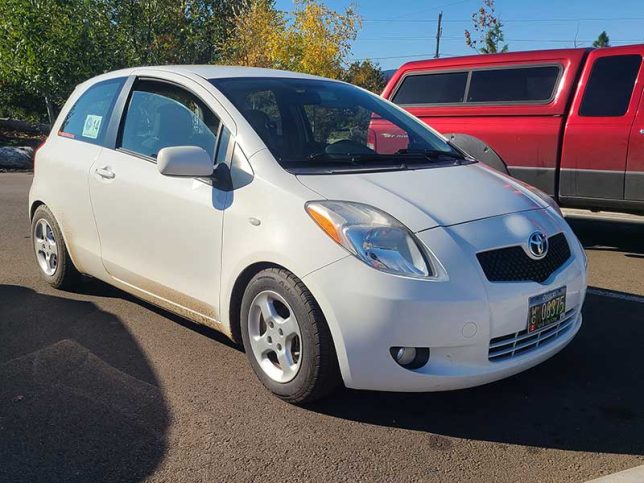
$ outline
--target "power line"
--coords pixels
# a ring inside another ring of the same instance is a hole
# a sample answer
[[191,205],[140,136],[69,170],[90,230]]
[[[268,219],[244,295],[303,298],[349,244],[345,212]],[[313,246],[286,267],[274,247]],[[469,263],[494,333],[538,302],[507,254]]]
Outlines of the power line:
[[[425,53],[423,54],[399,55],[395,56],[375,57],[367,57],[356,59],[352,59],[352,60],[361,62],[367,60],[387,60],[391,59],[414,58],[423,58],[430,59],[432,54]],[[441,52],[441,57],[458,57],[463,55],[461,54],[450,54]]]
[[[412,36],[390,37],[384,36],[377,38],[359,38],[355,41],[372,41],[395,40],[415,41],[418,40],[431,40],[436,37],[423,36],[425,37],[417,36]],[[572,43],[575,39],[524,39],[505,38],[505,42],[534,42],[557,43]],[[610,42],[615,43],[644,42],[644,38],[638,39],[625,39],[617,40],[611,39]],[[441,36],[441,39],[450,40],[461,40],[464,38],[460,36]],[[597,39],[577,39],[577,42],[591,42]]]
[[[590,21],[600,21],[604,22],[609,21],[639,21],[644,20],[644,17],[615,17],[611,18],[571,18],[549,19],[501,19],[502,24],[511,23],[546,22],[544,23],[565,22]],[[398,20],[394,19],[363,19],[363,23],[376,23],[380,22],[393,23],[436,23],[437,19],[402,19]],[[471,23],[473,19],[468,19],[466,20],[443,20],[444,23]]]

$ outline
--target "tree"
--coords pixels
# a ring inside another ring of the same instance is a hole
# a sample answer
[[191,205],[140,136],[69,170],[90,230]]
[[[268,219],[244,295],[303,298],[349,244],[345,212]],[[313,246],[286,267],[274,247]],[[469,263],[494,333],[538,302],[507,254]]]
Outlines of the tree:
[[503,24],[496,14],[495,9],[494,0],[484,0],[483,5],[479,10],[472,15],[475,33],[478,38],[474,39],[471,32],[466,29],[464,33],[466,45],[480,53],[486,54],[499,53],[504,53],[508,51],[508,45],[504,43]]
[[291,16],[276,9],[272,1],[266,0],[254,0],[245,7],[239,10],[234,19],[231,38],[222,46],[224,60],[231,64],[275,68],[302,72],[334,78],[341,78],[344,72],[343,66],[350,51],[351,43],[355,38],[361,21],[356,12],[350,7],[341,14],[330,9],[317,0],[295,0],[295,7]]
[[[0,113],[15,113],[21,116],[41,119],[45,111],[51,123],[58,108],[78,83],[101,73],[119,68],[140,65],[178,63],[209,63],[218,61],[220,56],[217,46],[223,44],[233,28],[234,9],[248,4],[251,0],[0,0]],[[33,99],[41,99],[42,107],[34,103]]]
[[344,73],[342,77],[345,81],[359,86],[378,94],[380,94],[384,88],[386,83],[383,72],[379,65],[367,59],[363,61],[356,61],[350,64]]
[[609,37],[606,32],[607,31],[602,31],[599,35],[597,39],[593,42],[592,46],[595,48],[599,48],[608,47],[610,46],[609,41],[610,43]]
[[56,108],[69,94],[78,83],[113,66],[113,53],[117,50],[112,39],[106,3],[99,1],[73,0],[1,0],[0,5],[0,86],[6,86],[23,97],[39,97],[46,107],[50,123],[54,120]]
[[[104,72],[129,66],[177,63],[212,63],[224,60],[234,64],[281,68],[342,79],[351,44],[360,25],[360,18],[351,7],[340,13],[326,7],[321,0],[295,0],[295,8],[292,14],[276,10],[273,0],[0,0],[0,114],[13,113],[39,121],[46,115],[52,123],[58,108],[80,82]],[[353,66],[350,73],[355,82],[362,82],[374,89],[377,84],[376,66],[371,64]]]
[[287,34],[287,24],[285,14],[275,9],[272,1],[266,0],[255,0],[244,7],[236,10],[233,20],[233,25],[230,39],[220,46],[223,62],[233,65],[240,65],[269,68],[287,68],[288,66],[282,65],[284,56],[282,51],[285,47],[283,41]]
[[243,6],[250,2],[246,0],[89,0],[93,1],[104,1],[109,5],[110,17],[122,56],[126,65],[141,65],[179,63],[210,63],[218,60],[220,53],[215,47],[224,43],[231,30],[235,9]]

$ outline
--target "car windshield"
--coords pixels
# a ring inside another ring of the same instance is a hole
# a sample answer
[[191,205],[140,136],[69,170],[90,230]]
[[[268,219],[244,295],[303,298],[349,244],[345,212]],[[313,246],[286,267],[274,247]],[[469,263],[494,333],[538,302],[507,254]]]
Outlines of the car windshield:
[[352,168],[402,169],[412,164],[422,165],[463,162],[463,155],[448,143],[434,134],[421,123],[379,98],[349,84],[325,80],[290,78],[227,78],[211,80],[212,84],[230,100],[252,126],[281,165],[286,168],[343,167],[350,164]]

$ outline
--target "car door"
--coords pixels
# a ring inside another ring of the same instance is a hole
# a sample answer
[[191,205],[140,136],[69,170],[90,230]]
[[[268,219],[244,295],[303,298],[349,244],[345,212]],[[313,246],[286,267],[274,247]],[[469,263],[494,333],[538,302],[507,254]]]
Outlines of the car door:
[[644,72],[641,70],[639,84],[639,106],[635,121],[632,126],[629,140],[629,144],[625,182],[625,199],[631,201],[644,201],[644,84]]
[[[206,103],[192,91],[177,83],[185,84],[185,78],[168,74],[166,79],[139,78],[134,83],[120,122],[119,134],[113,149],[104,149],[94,166],[90,182],[90,193],[101,245],[101,256],[105,268],[114,281],[141,296],[192,318],[204,318],[217,322],[223,216],[230,193],[215,188],[208,180],[165,176],[157,170],[156,155],[164,147],[189,145],[202,147],[215,158],[218,148],[222,157],[227,149],[219,141],[222,123]],[[193,89],[199,91],[200,87],[194,83]]]
[[619,200],[624,200],[624,184],[630,132],[633,124],[639,99],[633,92],[637,89],[636,79],[641,66],[642,46],[627,46],[607,49],[597,49],[590,53],[582,73],[578,88],[565,129],[561,161],[560,196],[577,198]]
[[81,87],[69,101],[69,107],[57,122],[41,154],[56,162],[46,162],[37,167],[36,182],[39,183],[40,195],[53,212],[64,233],[68,249],[77,268],[85,273],[102,272],[98,237],[93,217],[87,184],[91,167],[102,151],[107,134],[110,117],[117,99],[125,82],[125,78],[119,77],[98,82],[85,89]]

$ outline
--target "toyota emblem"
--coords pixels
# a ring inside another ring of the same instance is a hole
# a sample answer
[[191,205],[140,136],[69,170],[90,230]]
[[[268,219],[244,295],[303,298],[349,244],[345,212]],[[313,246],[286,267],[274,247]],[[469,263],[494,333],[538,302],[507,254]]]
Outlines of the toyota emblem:
[[548,240],[545,234],[539,231],[534,231],[530,236],[528,240],[528,246],[530,254],[535,258],[538,259],[545,257],[548,251]]

